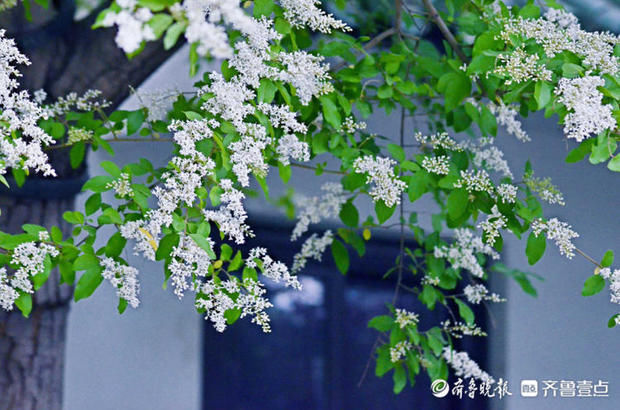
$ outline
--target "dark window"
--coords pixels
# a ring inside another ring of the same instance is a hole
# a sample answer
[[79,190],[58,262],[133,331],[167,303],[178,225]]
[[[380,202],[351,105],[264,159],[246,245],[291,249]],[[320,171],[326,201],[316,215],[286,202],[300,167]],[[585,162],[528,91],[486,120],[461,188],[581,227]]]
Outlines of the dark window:
[[[352,258],[350,273],[342,276],[333,265],[329,249],[322,263],[310,263],[300,278],[305,290],[299,292],[278,286],[268,286],[268,294],[274,306],[269,311],[272,322],[272,334],[263,334],[259,327],[242,319],[220,334],[205,320],[203,360],[203,409],[433,409],[486,409],[486,402],[475,399],[436,399],[430,393],[430,382],[426,374],[419,374],[414,388],[407,386],[399,396],[393,395],[391,371],[379,380],[374,374],[374,360],[369,360],[378,333],[366,325],[373,316],[386,313],[386,303],[392,299],[395,281],[381,278],[393,264],[398,251],[398,239],[373,240],[368,243],[366,256],[362,259]],[[273,257],[287,262],[291,261],[300,244],[290,244],[290,227],[267,227],[253,224],[257,236]],[[430,313],[413,295],[404,295],[399,305],[421,313],[421,328],[437,324],[446,315],[440,306]],[[458,349],[465,349],[482,366],[486,365],[485,339],[472,341],[463,339]],[[368,369],[361,386],[357,386],[368,364]]]

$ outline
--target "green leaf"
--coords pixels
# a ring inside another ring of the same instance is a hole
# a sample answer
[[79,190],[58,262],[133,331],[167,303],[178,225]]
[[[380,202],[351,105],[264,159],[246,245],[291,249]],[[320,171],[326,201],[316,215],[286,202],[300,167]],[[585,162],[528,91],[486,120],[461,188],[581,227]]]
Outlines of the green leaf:
[[533,265],[543,256],[546,246],[546,238],[544,233],[540,233],[537,237],[532,231],[528,237],[526,248],[526,253],[529,265]]
[[380,315],[382,316],[377,316],[371,319],[368,324],[368,328],[373,328],[381,332],[386,332],[392,329],[394,323],[394,319],[390,316],[386,315]]
[[173,248],[178,245],[179,241],[179,236],[176,232],[166,235],[160,240],[158,248],[155,255],[156,260],[163,260],[167,258],[170,254]]
[[89,190],[95,192],[104,192],[109,190],[108,185],[115,180],[111,177],[106,175],[104,176],[96,176],[90,179],[83,185],[82,190],[83,191]]
[[278,169],[280,177],[283,182],[283,183],[287,184],[291,177],[292,173],[291,166],[289,165],[283,165],[282,163],[278,163]]
[[466,323],[470,325],[474,323],[474,314],[472,310],[467,304],[462,301],[458,299],[454,299],[458,307],[459,312],[460,316],[464,319]]
[[173,17],[168,14],[162,13],[158,13],[153,16],[147,23],[152,29],[156,39],[160,38],[161,36],[172,23],[174,21]]
[[605,280],[599,275],[593,275],[587,279],[584,284],[582,291],[582,296],[592,296],[599,293],[604,289],[605,285]]
[[129,112],[127,118],[127,135],[131,135],[137,132],[140,128],[145,119],[144,111],[141,109]]
[[382,200],[375,203],[375,210],[379,223],[382,224],[388,220],[394,213],[396,209],[396,204],[389,208]]
[[469,201],[469,197],[468,192],[464,189],[457,189],[452,191],[449,195],[447,199],[447,206],[448,214],[452,219],[456,220],[462,216],[465,212],[467,208]]
[[544,81],[540,81],[535,84],[535,91],[534,95],[539,109],[540,110],[544,108],[548,105],[551,100],[552,92],[552,85]]
[[343,243],[337,239],[334,239],[331,245],[331,250],[332,256],[336,265],[338,269],[342,274],[346,274],[349,268],[350,263],[348,251]]
[[105,249],[105,255],[109,257],[118,257],[121,253],[125,246],[127,241],[122,236],[119,232],[115,232],[109,239]]
[[257,91],[257,96],[260,102],[271,103],[274,99],[277,88],[275,84],[270,80],[264,78],[260,80],[260,85]]
[[84,215],[77,211],[67,211],[63,213],[63,219],[68,222],[75,225],[83,224],[84,222]]
[[120,314],[124,313],[128,305],[128,304],[127,300],[123,298],[119,298],[117,309],[119,313]]
[[91,215],[97,211],[100,207],[102,202],[101,195],[100,193],[94,193],[89,197],[85,203],[85,212],[87,216]]
[[359,223],[359,214],[357,208],[353,205],[351,201],[347,201],[342,207],[339,214],[340,218],[344,224],[350,227],[357,227]]
[[102,269],[99,265],[96,267],[94,267],[86,271],[80,278],[75,288],[74,295],[74,301],[78,301],[86,298],[92,295],[97,288],[103,280],[101,273]]
[[614,253],[612,250],[608,250],[604,255],[602,260],[601,262],[601,266],[604,267],[608,267],[612,265],[614,260]]
[[403,162],[404,161],[406,157],[404,149],[400,146],[395,144],[388,144],[387,147],[388,150],[394,159],[395,159],[399,162]]
[[241,309],[235,308],[233,309],[229,309],[224,312],[224,316],[226,320],[228,325],[232,325],[233,324],[240,318],[242,311]]
[[394,384],[393,391],[395,394],[399,394],[403,390],[406,385],[407,378],[405,370],[402,365],[397,365],[395,369],[393,376],[393,380]]
[[437,85],[437,89],[445,95],[445,111],[447,112],[451,111],[455,108],[467,97],[471,94],[471,82],[467,76],[463,73],[449,72],[451,73],[444,74],[440,79]]
[[615,172],[620,172],[620,155],[616,155],[615,157],[611,159],[607,165],[608,169]]
[[377,96],[381,99],[388,99],[392,97],[393,95],[393,90],[391,86],[386,84],[382,84],[377,91]]
[[341,125],[341,117],[337,106],[329,95],[322,95],[320,99],[323,115],[328,124],[337,129],[339,129]]
[[183,22],[176,22],[170,26],[167,30],[163,41],[164,49],[167,50],[171,49],[175,45],[178,40],[179,36],[185,31],[187,24]]
[[119,178],[121,174],[121,170],[120,169],[114,162],[108,161],[102,161],[100,164],[101,167],[113,177],[115,178]]
[[616,318],[620,316],[620,314],[615,314],[609,319],[608,324],[608,328],[612,328],[616,326],[617,325],[616,320]]
[[15,300],[15,304],[17,307],[21,312],[24,317],[28,318],[29,315],[32,309],[32,298],[31,294],[27,293],[20,293],[19,297]]
[[269,17],[274,9],[274,5],[273,0],[254,0],[253,15],[256,18],[260,18],[261,16],[265,16]]
[[210,244],[206,239],[206,238],[198,234],[190,234],[189,236],[191,237],[198,246],[204,250],[211,259],[216,259],[216,256]]
[[582,142],[578,147],[570,151],[565,160],[566,163],[575,163],[580,161],[584,159],[587,154],[591,152],[591,148],[594,142],[594,139],[587,139]]
[[76,169],[82,162],[84,158],[85,154],[86,147],[84,142],[79,142],[71,147],[69,155],[70,157],[70,164],[73,169]]
[[528,4],[521,8],[521,9],[518,14],[520,16],[527,19],[528,18],[532,18],[534,19],[540,17],[540,8],[534,4]]
[[82,254],[75,260],[73,264],[73,268],[77,271],[88,270],[93,270],[99,266],[99,259],[95,255],[91,254]]

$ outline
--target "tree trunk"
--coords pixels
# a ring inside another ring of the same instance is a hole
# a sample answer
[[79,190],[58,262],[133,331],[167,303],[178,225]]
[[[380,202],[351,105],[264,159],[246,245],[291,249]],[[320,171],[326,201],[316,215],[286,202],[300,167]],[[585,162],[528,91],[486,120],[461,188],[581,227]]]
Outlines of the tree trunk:
[[[160,43],[148,43],[141,55],[129,60],[114,42],[116,29],[90,30],[96,14],[79,22],[73,21],[75,0],[54,0],[49,10],[42,9],[32,1],[33,21],[27,22],[20,6],[0,15],[0,27],[7,30],[7,36],[15,39],[19,48],[33,63],[27,67],[20,67],[24,76],[19,79],[22,88],[32,91],[43,88],[52,99],[74,91],[79,95],[89,89],[99,89],[115,108],[129,95],[129,85],[136,87],[169,57],[174,50],[164,51]],[[29,319],[23,318],[19,311],[5,312],[0,309],[0,410],[62,409],[63,374],[67,316],[73,289],[66,285],[59,286],[59,273],[54,269],[45,285],[35,293],[33,309]],[[73,171],[69,164],[67,149],[49,151],[50,161],[58,175],[58,179],[49,180],[30,177],[23,189],[0,192],[0,230],[11,233],[20,233],[22,223],[33,223],[48,227],[55,225],[66,231],[69,227],[62,219],[63,212],[73,208],[75,194],[80,190],[85,167]]]
[[[14,410],[40,410],[44,409],[57,410],[62,409],[62,383],[64,363],[64,352],[67,315],[73,289],[67,285],[58,285],[60,278],[58,270],[54,268],[48,280],[34,295],[34,306],[29,318],[24,318],[19,311],[6,312],[0,309],[0,409]],[[36,200],[30,199],[3,197],[0,201],[3,211],[0,217],[0,229],[4,231],[17,232],[23,223],[34,223],[49,227],[62,221],[62,213],[73,206],[73,199]],[[66,223],[60,223],[64,236],[70,232],[70,226]]]

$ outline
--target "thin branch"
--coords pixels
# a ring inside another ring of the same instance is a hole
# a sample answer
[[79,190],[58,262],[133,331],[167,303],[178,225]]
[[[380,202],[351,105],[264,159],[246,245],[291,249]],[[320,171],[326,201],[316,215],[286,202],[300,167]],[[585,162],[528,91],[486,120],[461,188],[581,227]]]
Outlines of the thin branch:
[[[319,168],[303,164],[294,163],[290,163],[291,166],[304,169],[313,170],[315,171],[320,169]],[[324,173],[342,175],[347,175],[345,172],[334,170],[325,169],[321,169],[320,171]]]
[[[385,39],[395,34],[397,32],[393,27],[382,32],[373,38],[368,41],[363,47],[365,51],[369,50],[381,43]],[[331,71],[337,71],[341,69],[347,65],[347,61],[342,61],[333,67]]]
[[463,52],[455,38],[437,11],[432,3],[432,0],[423,0],[424,5],[428,12],[431,19],[438,27],[444,37],[461,60],[466,63],[468,62],[468,58],[466,56]]
[[578,248],[574,248],[576,249],[574,250],[586,259],[595,265],[596,267],[601,268],[601,265],[594,259]]

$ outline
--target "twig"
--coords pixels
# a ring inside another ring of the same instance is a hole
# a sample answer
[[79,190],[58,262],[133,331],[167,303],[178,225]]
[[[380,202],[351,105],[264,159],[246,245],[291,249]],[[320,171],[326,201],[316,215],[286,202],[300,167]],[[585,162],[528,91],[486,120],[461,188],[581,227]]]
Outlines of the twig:
[[[304,169],[313,170],[315,171],[320,169],[319,168],[303,164],[291,163],[290,164],[291,166]],[[334,170],[324,169],[319,170],[324,173],[342,175],[348,175],[344,172]]]
[[[382,32],[373,38],[368,41],[363,47],[365,51],[369,50],[381,43],[384,39],[393,35],[397,32],[393,27]],[[331,71],[337,71],[346,66],[349,63],[346,61],[342,61],[333,67]]]
[[424,5],[428,12],[431,19],[438,27],[444,37],[461,60],[466,63],[468,62],[468,59],[461,49],[458,43],[453,35],[437,11],[432,3],[432,0],[423,0]]

